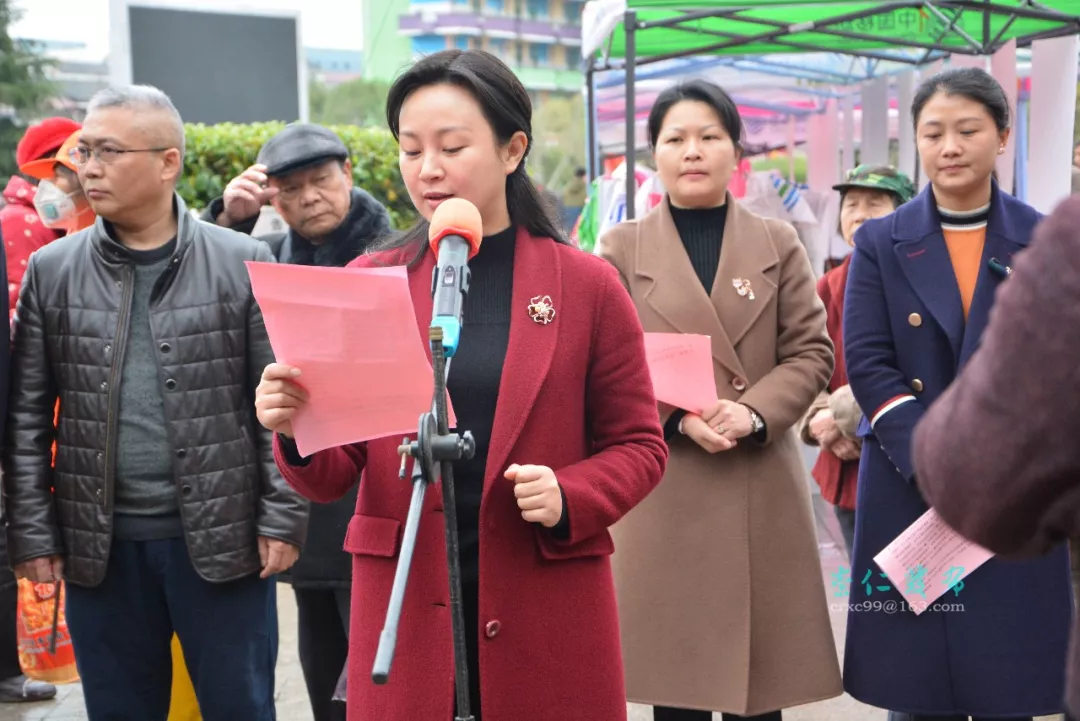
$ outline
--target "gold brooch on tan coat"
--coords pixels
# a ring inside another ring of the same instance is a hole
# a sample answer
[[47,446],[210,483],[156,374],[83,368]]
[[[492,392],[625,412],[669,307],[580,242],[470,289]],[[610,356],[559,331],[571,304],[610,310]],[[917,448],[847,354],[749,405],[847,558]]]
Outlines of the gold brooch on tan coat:
[[545,295],[543,296],[536,296],[532,298],[528,307],[528,311],[530,316],[534,322],[545,325],[551,323],[555,318],[556,313],[551,300],[550,296]]
[[733,285],[740,296],[746,297],[750,300],[754,300],[755,296],[749,280],[742,278],[735,278],[733,281]]

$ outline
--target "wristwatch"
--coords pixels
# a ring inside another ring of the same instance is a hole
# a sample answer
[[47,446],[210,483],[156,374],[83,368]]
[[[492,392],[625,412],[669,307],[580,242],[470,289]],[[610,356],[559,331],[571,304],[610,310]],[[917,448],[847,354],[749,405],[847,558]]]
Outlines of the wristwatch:
[[746,406],[749,412],[751,420],[751,435],[755,435],[764,430],[765,426],[764,420],[762,418],[756,411],[748,406]]

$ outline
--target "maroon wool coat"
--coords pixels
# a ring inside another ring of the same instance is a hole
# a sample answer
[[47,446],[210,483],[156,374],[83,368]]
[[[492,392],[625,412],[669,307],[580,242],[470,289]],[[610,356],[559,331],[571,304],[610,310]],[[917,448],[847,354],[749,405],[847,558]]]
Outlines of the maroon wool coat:
[[[618,721],[627,717],[616,603],[610,561],[614,546],[608,529],[657,486],[668,458],[646,361],[642,329],[631,301],[613,268],[596,256],[520,232],[516,242],[510,336],[491,439],[480,516],[479,660],[483,721],[559,720],[564,721]],[[356,512],[349,525],[344,547],[354,558],[348,681],[348,721],[451,721],[453,710],[453,665],[441,493],[431,491],[426,497],[390,679],[386,686],[374,686],[370,675],[388,602],[412,488],[399,478],[398,437],[317,452],[306,467],[290,466],[275,440],[276,459],[287,481],[309,499],[326,503],[342,497],[362,472]],[[553,469],[565,494],[570,531],[568,540],[557,541],[541,526],[523,521],[504,471],[511,463],[545,465]],[[433,253],[408,273],[421,338],[431,322]],[[527,310],[531,297],[549,295],[557,315],[549,326],[533,322]],[[371,257],[360,257],[352,266],[372,265]]]

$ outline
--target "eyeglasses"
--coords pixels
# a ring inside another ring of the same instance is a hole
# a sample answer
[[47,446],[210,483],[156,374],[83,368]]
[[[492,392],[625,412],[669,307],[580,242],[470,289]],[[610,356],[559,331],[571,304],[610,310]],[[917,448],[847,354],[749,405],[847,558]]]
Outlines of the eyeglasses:
[[76,166],[82,166],[89,162],[91,156],[96,160],[104,164],[112,164],[121,156],[128,153],[161,152],[171,149],[166,147],[138,149],[120,149],[107,146],[92,148],[78,146],[69,150],[69,157]]

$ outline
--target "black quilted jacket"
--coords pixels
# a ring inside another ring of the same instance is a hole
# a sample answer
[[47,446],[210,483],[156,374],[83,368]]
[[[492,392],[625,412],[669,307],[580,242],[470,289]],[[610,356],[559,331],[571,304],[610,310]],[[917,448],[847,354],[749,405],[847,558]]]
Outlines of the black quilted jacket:
[[[66,579],[79,586],[95,586],[104,579],[111,541],[119,384],[133,285],[133,268],[100,219],[92,228],[58,240],[34,253],[27,268],[14,322],[11,387],[3,462],[9,556],[13,565],[45,555],[64,554]],[[262,535],[302,545],[307,530],[308,504],[281,478],[273,459],[270,435],[254,420],[253,393],[263,367],[274,360],[259,309],[253,298],[244,261],[274,261],[266,245],[240,234],[195,220],[176,197],[179,224],[177,250],[152,295],[150,319],[159,366],[178,497],[187,545],[196,571],[209,582],[225,582],[260,570],[256,536]],[[50,446],[57,439],[55,470],[50,467]],[[53,431],[54,405],[60,399],[58,430]]]

